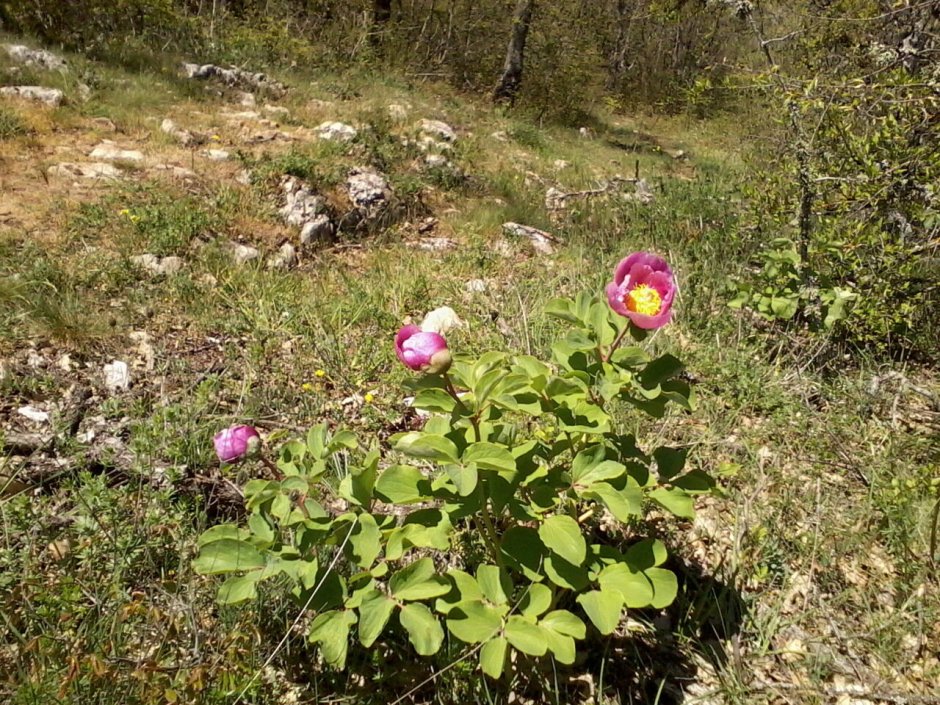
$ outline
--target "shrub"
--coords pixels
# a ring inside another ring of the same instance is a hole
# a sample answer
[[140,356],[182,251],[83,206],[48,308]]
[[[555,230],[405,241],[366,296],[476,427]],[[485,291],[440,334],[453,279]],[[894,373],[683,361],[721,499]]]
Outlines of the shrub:
[[698,470],[684,471],[686,451],[663,446],[647,454],[614,421],[630,410],[661,418],[670,403],[691,411],[694,404],[689,385],[679,377],[683,365],[669,353],[653,360],[640,345],[623,345],[629,335],[637,342],[668,321],[674,288],[670,271],[660,259],[639,256],[622,264],[605,300],[588,294],[550,302],[548,312],[571,325],[570,332],[553,346],[550,364],[531,356],[489,352],[474,360],[450,353],[442,336],[410,326],[400,330],[395,345],[402,363],[425,374],[413,383],[414,407],[429,416],[422,429],[392,436],[390,450],[322,424],[280,448],[277,462],[266,461],[277,479],[251,479],[244,488],[248,522],[211,527],[201,538],[195,569],[207,574],[230,574],[218,591],[221,603],[252,600],[260,582],[281,576],[303,608],[315,614],[306,633],[330,666],[343,668],[352,642],[371,648],[387,631],[405,635],[420,656],[437,654],[447,634],[477,652],[481,670],[491,678],[550,653],[560,663],[574,663],[578,641],[617,629],[625,609],[664,608],[677,596],[677,577],[664,566],[668,553],[660,541],[642,536],[643,515],[653,505],[682,517],[693,516],[692,496],[712,489],[710,477]]

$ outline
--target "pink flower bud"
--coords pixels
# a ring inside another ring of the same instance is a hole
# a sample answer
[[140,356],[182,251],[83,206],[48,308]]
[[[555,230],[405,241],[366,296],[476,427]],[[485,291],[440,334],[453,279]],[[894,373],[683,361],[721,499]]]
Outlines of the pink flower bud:
[[671,269],[662,258],[647,252],[635,252],[620,262],[615,271],[613,281],[607,285],[606,292],[610,306],[618,314],[629,318],[637,327],[645,329],[657,329],[670,322],[672,306],[676,290],[675,281]]
[[445,340],[440,334],[433,332],[425,332],[415,325],[409,325],[400,329],[395,340],[395,349],[399,360],[411,370],[432,374],[440,374],[447,371],[451,364],[451,355]]
[[247,425],[235,425],[216,434],[213,440],[218,459],[224,463],[236,463],[248,457],[252,457],[260,451],[261,439],[256,429]]

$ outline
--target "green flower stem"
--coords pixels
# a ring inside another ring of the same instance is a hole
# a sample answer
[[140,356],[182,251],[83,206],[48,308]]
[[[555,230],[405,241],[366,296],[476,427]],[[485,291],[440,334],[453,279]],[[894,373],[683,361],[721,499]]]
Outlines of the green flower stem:
[[[472,411],[463,401],[459,396],[455,387],[449,375],[445,372],[441,374],[445,384],[446,390],[463,409],[468,412]],[[475,439],[478,442],[482,439],[479,424],[479,412],[470,414],[469,419],[474,429]]]
[[482,505],[481,514],[485,531],[485,540],[492,556],[498,566],[504,568],[503,560],[498,548],[499,542],[495,527],[489,509],[486,497],[482,495]]
[[630,325],[628,322],[627,324],[612,344],[606,355],[603,356],[603,362],[609,362],[612,355],[623,341],[623,339],[630,330]]
[[259,455],[259,458],[264,465],[271,470],[276,480],[283,480],[284,476],[283,472],[279,469],[275,463],[267,457],[263,455]]

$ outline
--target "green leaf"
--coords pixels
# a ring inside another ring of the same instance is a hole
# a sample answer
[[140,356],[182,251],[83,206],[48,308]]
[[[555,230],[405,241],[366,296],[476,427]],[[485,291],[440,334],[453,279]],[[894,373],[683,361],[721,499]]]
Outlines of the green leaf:
[[508,573],[493,565],[480,565],[477,570],[476,580],[483,594],[488,601],[497,605],[507,604],[508,596],[512,594],[513,586]]
[[675,448],[664,446],[656,449],[653,454],[656,464],[657,473],[662,480],[669,480],[682,472],[687,458],[688,450],[684,448]]
[[537,617],[545,612],[551,606],[553,595],[552,589],[541,583],[532,583],[526,590],[520,602],[520,612],[524,615],[530,617]]
[[257,593],[256,588],[257,584],[262,576],[262,570],[254,570],[242,576],[234,576],[227,579],[219,588],[217,600],[220,604],[234,604],[256,598]]
[[628,522],[634,517],[642,514],[642,506],[643,494],[640,488],[628,485],[623,490],[618,490],[608,483],[601,482],[591,485],[589,489],[580,494],[583,498],[599,500],[611,513],[619,521]]
[[619,623],[623,606],[623,602],[619,592],[611,591],[595,590],[581,594],[577,597],[577,601],[600,632],[605,635],[611,634]]
[[501,611],[480,601],[460,602],[449,611],[446,622],[449,630],[454,636],[464,642],[473,644],[487,641],[497,634],[502,627],[502,615],[506,608]]
[[576,648],[574,638],[554,631],[543,629],[543,633],[547,647],[553,654],[556,660],[560,663],[568,665],[573,664],[576,658]]
[[605,567],[598,576],[598,582],[602,592],[618,592],[627,608],[642,608],[652,605],[654,598],[654,589],[651,582],[644,573],[632,571],[626,563],[618,563]]
[[711,491],[715,486],[715,481],[705,472],[701,470],[692,470],[684,475],[671,481],[671,484],[687,492],[701,493]]
[[567,610],[555,610],[544,616],[540,621],[540,625],[546,628],[561,634],[567,635],[579,640],[585,639],[586,633],[586,628],[584,623],[579,617]]
[[312,622],[307,637],[309,641],[318,644],[325,661],[334,668],[341,669],[345,666],[348,647],[348,640],[350,628],[356,621],[356,616],[352,611],[342,610],[334,610],[319,614]]
[[507,621],[504,632],[506,638],[512,646],[524,653],[535,656],[541,656],[546,653],[547,645],[543,631],[533,622],[519,615],[512,615]]
[[359,607],[359,640],[364,647],[370,647],[376,640],[384,629],[396,605],[395,601],[389,598],[379,590],[373,589],[371,593],[363,599]]
[[799,298],[788,298],[775,296],[771,298],[770,308],[773,314],[779,319],[788,320],[795,316],[799,307]]
[[444,633],[439,621],[431,612],[425,604],[413,603],[403,606],[399,615],[400,624],[408,631],[410,641],[419,655],[428,656],[437,652],[440,648],[444,637]]
[[628,346],[626,347],[620,347],[614,352],[609,361],[619,367],[633,368],[648,363],[650,358],[647,352],[642,348],[635,346]]
[[193,562],[193,569],[202,574],[216,574],[260,568],[265,565],[265,559],[249,542],[228,538],[223,538],[201,546],[199,555]]
[[651,568],[643,571],[647,578],[652,582],[654,595],[651,605],[653,607],[659,609],[669,606],[675,600],[678,590],[677,578],[673,572],[662,568]]
[[545,309],[546,314],[566,321],[572,323],[582,323],[580,318],[573,309],[573,301],[565,298],[558,298],[548,302]]
[[466,497],[472,494],[476,489],[479,483],[479,475],[476,464],[471,463],[464,465],[446,465],[445,470],[448,477],[453,481],[458,493],[462,497]]
[[666,354],[654,360],[645,367],[643,371],[639,373],[638,377],[642,384],[647,389],[653,389],[672,377],[680,373],[684,367],[683,363],[671,354]]
[[399,437],[395,444],[395,450],[411,456],[429,460],[439,463],[456,463],[458,456],[457,448],[452,441],[441,435],[419,432],[410,432]]
[[497,637],[485,643],[481,649],[480,654],[480,665],[484,673],[492,678],[497,679],[501,676],[505,665],[508,641],[503,637]]
[[544,558],[543,565],[544,572],[551,582],[560,587],[578,591],[582,590],[589,585],[588,571],[580,566],[574,565],[555,554],[549,554]]
[[356,565],[366,569],[371,567],[382,548],[381,543],[381,533],[374,517],[368,513],[359,514],[357,526],[349,537],[349,545],[351,549],[349,553],[352,560]]
[[389,589],[393,597],[401,601],[423,600],[446,594],[450,589],[450,583],[442,576],[436,575],[433,560],[429,557],[425,557],[407,566],[394,574],[389,580]]
[[573,565],[579,565],[585,560],[587,547],[579,525],[574,519],[566,515],[554,515],[546,519],[538,529],[538,533],[544,545]]
[[647,496],[652,500],[664,508],[676,515],[682,518],[693,519],[695,515],[693,501],[692,497],[683,490],[676,488],[657,488],[648,492]]
[[447,391],[437,388],[430,388],[418,391],[415,396],[413,404],[414,408],[423,410],[434,413],[452,413],[456,406],[456,401]]
[[266,518],[261,513],[255,513],[250,516],[248,520],[248,526],[251,532],[251,538],[253,543],[260,548],[265,548],[271,545],[275,539],[275,535],[273,529]]
[[626,471],[626,467],[622,464],[614,461],[605,460],[577,477],[574,477],[576,484],[582,487],[588,487],[597,482],[618,478],[623,476]]
[[482,601],[484,596],[477,580],[473,578],[470,574],[458,569],[451,569],[446,574],[454,582],[457,592],[460,596],[460,601]]
[[301,460],[308,449],[314,458],[323,458],[325,455],[328,431],[326,424],[320,424],[310,428],[307,435],[306,446],[302,452],[299,447],[293,446],[293,441],[286,445],[285,448],[290,446],[290,455],[292,460],[297,461]]
[[375,485],[375,492],[385,501],[392,504],[414,504],[425,500],[431,497],[431,483],[417,468],[401,465],[394,465],[385,470],[378,478]]
[[546,550],[536,530],[528,527],[520,526],[513,526],[504,533],[500,545],[500,550],[504,559],[510,566],[523,573],[528,580],[538,581],[542,579],[541,569]]
[[466,464],[472,462],[482,469],[511,472],[516,470],[516,461],[511,452],[505,447],[490,442],[477,442],[470,445],[463,454],[462,462]]
[[243,540],[249,538],[250,534],[249,531],[234,524],[222,524],[211,527],[201,534],[197,541],[198,547],[223,539]]

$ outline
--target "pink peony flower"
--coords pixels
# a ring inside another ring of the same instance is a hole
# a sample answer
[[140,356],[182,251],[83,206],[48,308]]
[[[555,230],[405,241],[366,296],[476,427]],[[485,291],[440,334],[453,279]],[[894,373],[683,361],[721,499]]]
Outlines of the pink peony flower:
[[675,281],[671,269],[662,258],[647,252],[635,252],[621,261],[615,270],[613,281],[607,285],[606,292],[610,306],[618,314],[629,318],[637,327],[645,329],[655,329],[666,325],[670,320],[673,301],[676,289]]
[[216,434],[213,440],[218,459],[225,463],[236,463],[255,454],[260,450],[261,442],[260,436],[256,429],[247,425],[235,425]]
[[411,370],[432,374],[440,374],[447,371],[451,364],[451,356],[444,338],[436,332],[426,332],[416,325],[407,325],[400,329],[395,340],[395,349],[399,360]]

